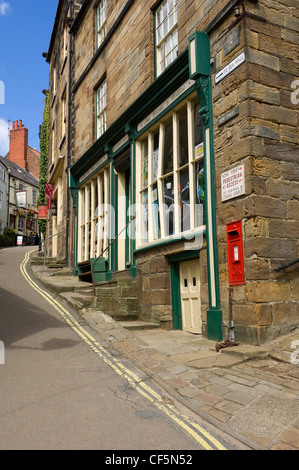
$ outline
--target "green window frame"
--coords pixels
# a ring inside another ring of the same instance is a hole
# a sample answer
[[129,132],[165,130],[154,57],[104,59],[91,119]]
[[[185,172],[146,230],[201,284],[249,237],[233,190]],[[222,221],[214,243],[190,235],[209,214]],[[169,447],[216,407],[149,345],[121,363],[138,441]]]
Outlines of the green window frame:
[[183,236],[191,235],[196,231],[205,229],[204,208],[204,174],[203,129],[201,117],[199,113],[200,103],[195,92],[139,138],[136,149],[137,153],[137,208],[138,214],[136,239],[137,237],[137,249],[159,241],[175,239],[179,239]]

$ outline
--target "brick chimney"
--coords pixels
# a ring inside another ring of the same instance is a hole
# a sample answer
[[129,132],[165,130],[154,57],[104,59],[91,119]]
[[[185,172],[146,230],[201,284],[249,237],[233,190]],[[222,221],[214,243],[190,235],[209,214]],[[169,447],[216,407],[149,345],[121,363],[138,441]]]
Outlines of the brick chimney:
[[28,170],[27,154],[28,146],[28,129],[24,127],[21,120],[19,121],[12,121],[12,128],[10,131],[10,143],[9,156],[9,160],[17,164],[24,169]]

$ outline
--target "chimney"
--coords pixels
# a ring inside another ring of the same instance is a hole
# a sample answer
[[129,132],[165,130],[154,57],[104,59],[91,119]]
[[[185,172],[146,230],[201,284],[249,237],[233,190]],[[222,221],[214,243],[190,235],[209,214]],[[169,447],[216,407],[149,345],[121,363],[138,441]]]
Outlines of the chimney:
[[21,120],[19,121],[12,121],[12,128],[10,131],[10,137],[9,160],[17,164],[24,169],[28,170],[27,154],[28,142],[28,129],[24,127]]

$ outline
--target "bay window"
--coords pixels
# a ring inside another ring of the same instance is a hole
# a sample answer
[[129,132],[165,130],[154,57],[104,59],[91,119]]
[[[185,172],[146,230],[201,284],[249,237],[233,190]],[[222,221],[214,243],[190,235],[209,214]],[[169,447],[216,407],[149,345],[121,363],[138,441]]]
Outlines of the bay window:
[[139,228],[137,236],[137,245],[141,246],[146,243],[174,237],[179,237],[183,234],[191,233],[204,225],[204,174],[203,131],[201,116],[199,115],[200,103],[196,96],[187,100],[150,129],[137,143],[137,176],[137,200],[139,211]]

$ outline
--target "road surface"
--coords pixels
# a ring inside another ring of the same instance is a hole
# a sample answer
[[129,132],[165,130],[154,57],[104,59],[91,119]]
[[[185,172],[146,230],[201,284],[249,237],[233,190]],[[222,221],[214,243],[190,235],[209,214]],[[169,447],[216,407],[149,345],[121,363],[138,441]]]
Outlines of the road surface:
[[[0,250],[0,339],[5,345],[5,363],[0,365],[0,391],[1,395],[0,414],[0,450],[69,450],[142,451],[179,451],[184,456],[187,451],[208,450],[222,450],[233,448],[223,437],[215,436],[197,423],[193,423],[176,409],[167,405],[160,393],[149,383],[139,381],[130,365],[122,363],[106,354],[104,346],[98,343],[94,332],[90,332],[77,318],[75,313],[58,304],[53,296],[31,278],[28,259],[28,254],[32,247],[14,247]],[[117,454],[109,454],[111,458],[117,458]]]

